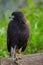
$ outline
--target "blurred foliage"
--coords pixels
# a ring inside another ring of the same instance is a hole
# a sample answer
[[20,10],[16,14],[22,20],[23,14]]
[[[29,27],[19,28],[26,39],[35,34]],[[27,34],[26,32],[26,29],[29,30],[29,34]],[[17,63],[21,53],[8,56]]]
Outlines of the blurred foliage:
[[[27,0],[27,4],[28,6],[23,8],[19,8],[19,11],[22,11],[24,13],[24,15],[28,21],[30,22],[30,38],[28,42],[28,44],[26,50],[24,51],[24,54],[40,53],[39,52],[43,52],[43,3],[42,0],[39,1],[39,0]],[[7,50],[7,27],[9,22],[9,17],[11,14],[12,13],[12,9],[8,10],[6,12],[3,9],[0,14],[2,14],[0,15],[0,57],[7,57],[9,54]],[[15,0],[12,0],[12,1],[15,1]],[[17,0],[16,1],[17,1]]]

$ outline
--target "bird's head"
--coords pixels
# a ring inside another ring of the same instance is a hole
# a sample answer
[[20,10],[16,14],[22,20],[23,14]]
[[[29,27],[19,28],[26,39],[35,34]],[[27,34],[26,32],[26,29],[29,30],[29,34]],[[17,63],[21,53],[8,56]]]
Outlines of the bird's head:
[[10,18],[12,19],[17,18],[23,18],[24,16],[22,12],[14,12],[12,13]]

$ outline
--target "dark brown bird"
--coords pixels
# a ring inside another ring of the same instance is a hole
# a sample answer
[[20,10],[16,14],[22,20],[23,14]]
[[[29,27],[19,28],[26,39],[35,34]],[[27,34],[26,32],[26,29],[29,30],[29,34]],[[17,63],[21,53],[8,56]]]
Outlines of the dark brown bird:
[[27,45],[28,39],[29,41],[30,29],[29,24],[25,18],[22,12],[13,12],[12,15],[12,17],[9,17],[13,19],[9,22],[7,32],[7,45],[8,51],[9,51],[12,58],[15,58],[17,53],[18,54],[19,54],[24,51]]

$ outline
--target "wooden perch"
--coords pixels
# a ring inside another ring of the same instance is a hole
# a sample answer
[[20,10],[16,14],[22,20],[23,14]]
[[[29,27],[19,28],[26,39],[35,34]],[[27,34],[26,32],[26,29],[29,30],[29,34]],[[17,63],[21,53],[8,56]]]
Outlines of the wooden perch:
[[[39,54],[35,54],[27,55],[23,56],[22,59],[19,60],[22,65],[43,65],[43,53],[37,53]],[[11,60],[11,58],[0,58],[0,65],[18,65],[16,63]]]

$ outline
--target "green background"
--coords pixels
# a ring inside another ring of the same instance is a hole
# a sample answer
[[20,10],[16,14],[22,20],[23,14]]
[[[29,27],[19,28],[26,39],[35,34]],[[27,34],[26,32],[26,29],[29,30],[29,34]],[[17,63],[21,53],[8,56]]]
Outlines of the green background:
[[[22,6],[22,4],[21,4],[22,8],[20,7],[20,4],[19,7],[17,7],[18,9],[17,9],[18,11],[22,11],[27,20],[30,22],[30,38],[28,42],[28,44],[25,51],[24,51],[24,54],[33,54],[33,53],[40,53],[43,52],[43,3],[42,0],[27,0],[27,2],[26,2],[26,6],[24,7]],[[7,26],[8,26],[9,21],[10,21],[9,17],[11,14],[13,10],[11,9],[10,5],[6,12],[6,8],[3,9],[3,6],[1,11],[2,1],[0,1],[0,57],[7,57],[9,54],[7,50]],[[10,4],[13,2],[15,3],[15,0],[11,0],[11,3]],[[14,8],[12,7],[12,8]],[[17,1],[17,0],[16,1]],[[19,0],[18,0],[19,1]],[[4,3],[4,2],[3,2]],[[6,2],[5,2],[6,3]],[[8,3],[7,3],[8,4]],[[5,5],[4,5],[5,6]],[[10,8],[10,9],[9,9]]]

